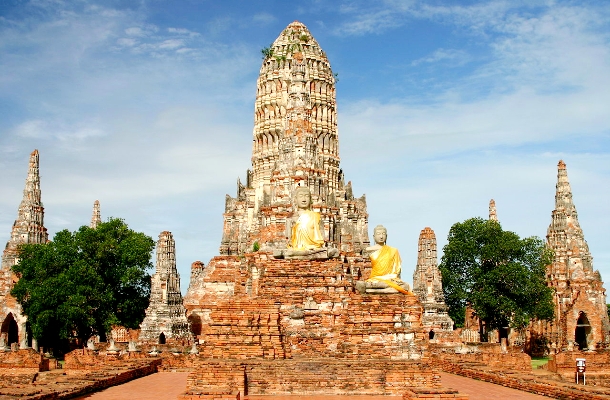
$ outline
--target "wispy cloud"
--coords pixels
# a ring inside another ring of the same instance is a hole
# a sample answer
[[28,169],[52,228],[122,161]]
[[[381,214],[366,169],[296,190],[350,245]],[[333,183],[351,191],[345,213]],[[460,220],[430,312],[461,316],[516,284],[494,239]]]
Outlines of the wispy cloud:
[[268,24],[273,22],[277,20],[277,18],[271,14],[269,13],[264,12],[260,13],[254,14],[252,18],[253,22],[261,24]]
[[99,122],[92,122],[86,126],[79,122],[79,126],[68,127],[63,123],[55,123],[45,120],[30,120],[22,123],[14,128],[14,135],[23,138],[57,140],[74,144],[74,141],[82,141],[91,138],[105,136],[104,130],[99,129]]
[[438,49],[426,57],[420,58],[411,62],[411,66],[417,66],[421,64],[428,63],[428,64],[437,63],[440,61],[451,61],[450,65],[459,66],[463,65],[469,61],[471,57],[465,51],[456,49]]

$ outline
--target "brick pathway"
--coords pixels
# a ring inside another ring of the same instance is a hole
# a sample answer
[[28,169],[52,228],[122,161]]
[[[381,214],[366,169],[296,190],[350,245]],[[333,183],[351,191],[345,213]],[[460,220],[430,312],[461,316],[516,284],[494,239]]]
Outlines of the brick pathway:
[[485,400],[492,399],[503,400],[507,399],[514,400],[549,400],[550,398],[494,384],[460,376],[446,373],[441,373],[441,382],[444,387],[455,389],[461,393],[469,395],[469,400]]
[[[134,380],[122,385],[109,388],[105,390],[82,397],[76,400],[122,400],[126,399],[133,400],[175,400],[179,394],[185,391],[188,372],[161,372]],[[468,394],[471,400],[486,400],[490,399],[515,400],[548,400],[549,398],[485,382],[446,373],[441,373],[441,380],[444,387],[455,389],[464,394]],[[248,400],[257,400],[261,399],[270,400],[295,400],[299,399],[324,400],[346,399],[352,396],[247,396]],[[354,396],[354,398],[370,400],[390,400],[386,396]]]
[[188,372],[160,372],[137,379],[131,381],[121,385],[112,387],[89,395],[77,398],[76,400],[127,400],[176,400],[177,396],[186,390],[186,383]]

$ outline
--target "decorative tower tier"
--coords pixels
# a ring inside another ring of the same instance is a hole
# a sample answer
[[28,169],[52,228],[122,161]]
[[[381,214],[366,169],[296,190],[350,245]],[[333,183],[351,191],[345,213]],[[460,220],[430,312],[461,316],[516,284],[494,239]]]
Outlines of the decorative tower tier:
[[140,340],[164,344],[169,341],[190,339],[190,332],[182,297],[180,290],[180,278],[176,268],[175,251],[175,242],[170,232],[164,231],[159,236],[156,249],[156,270],[151,279],[151,292],[149,306],[146,311],[146,315],[140,327]]
[[494,199],[491,199],[489,203],[489,220],[494,221],[498,221],[497,213],[496,208],[496,204]]
[[220,248],[221,255],[242,254],[256,246],[270,250],[285,247],[287,243],[286,222],[296,211],[292,201],[295,187],[308,186],[312,194],[313,210],[321,213],[324,239],[327,246],[337,248],[346,253],[357,252],[368,245],[366,197],[354,198],[350,182],[346,186],[339,164],[339,148],[337,128],[335,78],[325,53],[303,24],[295,21],[286,28],[269,48],[264,50],[264,60],[257,83],[253,137],[252,170],[248,171],[245,185],[238,180],[236,199],[227,195],[223,236]]
[[39,155],[38,150],[34,150],[30,156],[28,173],[23,194],[23,198],[19,206],[18,212],[18,216],[13,225],[11,233],[11,237],[5,248],[2,259],[2,269],[10,268],[17,263],[17,250],[19,245],[24,243],[33,244],[46,243],[48,239],[48,234],[44,224],[44,208],[41,199],[41,195],[39,169]]
[[99,200],[95,200],[93,207],[92,216],[90,224],[90,228],[95,229],[96,229],[98,225],[102,222],[101,217],[101,213]]
[[418,245],[418,256],[417,265],[413,277],[413,291],[417,296],[422,305],[424,310],[424,314],[422,318],[422,325],[431,329],[434,333],[429,334],[433,337],[440,330],[453,331],[453,321],[449,316],[447,312],[448,308],[445,302],[442,286],[442,276],[437,264],[437,243],[434,231],[430,228],[426,226],[420,233]]
[[546,333],[549,340],[557,346],[567,347],[594,348],[603,343],[607,343],[610,326],[607,315],[606,296],[600,273],[593,269],[592,257],[579,224],[577,211],[572,199],[572,193],[567,174],[566,164],[561,159],[558,164],[558,171],[555,200],[555,208],[552,212],[552,220],[547,232],[547,244],[554,252],[554,261],[546,268],[547,283],[555,290],[555,322],[547,326]]
[[11,268],[18,263],[18,247],[22,244],[39,244],[46,243],[48,239],[47,230],[44,226],[44,209],[41,199],[41,194],[39,170],[39,155],[38,150],[34,150],[30,156],[28,173],[23,194],[23,198],[19,206],[17,218],[13,225],[10,238],[2,255],[2,265],[0,271],[0,318],[2,329],[1,335],[5,335],[5,343],[19,342],[22,348],[27,345],[26,329],[26,317],[21,315],[21,308],[14,298],[10,295],[10,291],[17,279]]

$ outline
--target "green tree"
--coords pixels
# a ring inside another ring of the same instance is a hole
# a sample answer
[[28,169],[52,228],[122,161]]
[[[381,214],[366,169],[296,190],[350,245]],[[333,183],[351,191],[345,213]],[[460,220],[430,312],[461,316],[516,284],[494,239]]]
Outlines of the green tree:
[[18,264],[12,267],[19,279],[11,292],[21,305],[30,325],[33,336],[42,345],[65,351],[68,339],[76,337],[83,343],[92,335],[100,335],[103,341],[113,325],[121,325],[130,328],[137,328],[143,319],[149,299],[150,289],[150,277],[146,271],[152,267],[151,256],[155,244],[152,238],[132,230],[120,219],[111,219],[93,229],[83,225],[76,233],[65,230],[57,233],[52,241],[45,244],[29,244],[21,246]]
[[515,233],[503,230],[497,221],[472,218],[451,227],[440,265],[444,292],[450,315],[459,327],[464,325],[465,307],[469,304],[488,331],[505,327],[522,328],[528,325],[532,319],[551,319],[554,314],[552,291],[545,283],[545,266],[551,263],[553,254],[538,237],[533,237],[522,239]]

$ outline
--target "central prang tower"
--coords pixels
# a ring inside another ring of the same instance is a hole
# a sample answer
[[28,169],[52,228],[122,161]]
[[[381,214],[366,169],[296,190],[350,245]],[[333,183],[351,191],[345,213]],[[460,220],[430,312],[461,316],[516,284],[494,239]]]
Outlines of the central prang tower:
[[248,170],[245,186],[238,179],[237,198],[227,195],[224,217],[224,228],[220,251],[221,255],[237,255],[249,251],[257,242],[261,249],[270,250],[287,247],[286,220],[292,216],[294,209],[292,200],[295,188],[299,186],[308,186],[312,194],[313,210],[321,213],[326,246],[337,248],[345,253],[358,252],[369,244],[365,196],[354,198],[350,181],[346,186],[340,166],[336,111],[335,78],[325,53],[303,24],[295,21],[286,28],[269,48],[263,50],[264,59],[257,83],[253,137],[252,170]]

